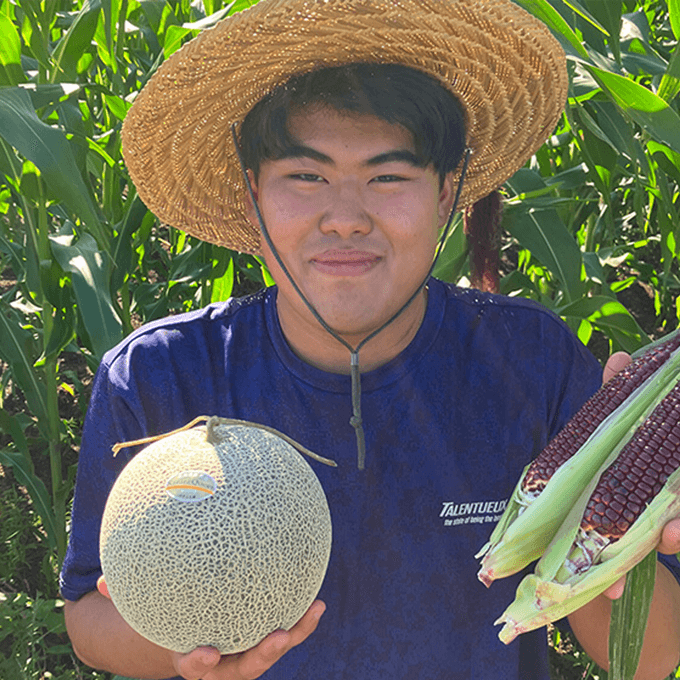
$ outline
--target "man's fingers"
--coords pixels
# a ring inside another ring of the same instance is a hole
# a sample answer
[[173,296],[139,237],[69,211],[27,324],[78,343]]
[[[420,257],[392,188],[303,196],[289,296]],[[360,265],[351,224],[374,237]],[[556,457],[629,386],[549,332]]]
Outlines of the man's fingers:
[[623,594],[625,586],[626,578],[624,576],[611,586],[605,590],[603,594],[609,599],[614,600],[620,598]]
[[664,527],[659,545],[657,547],[658,551],[665,554],[674,554],[680,552],[680,519],[676,519],[668,522]]
[[279,630],[272,633],[252,649],[237,654],[220,656],[217,649],[209,647],[198,648],[186,655],[175,654],[175,666],[178,673],[188,680],[254,680],[259,677],[278,661],[286,652],[303,641],[315,630],[326,607],[324,603],[316,600],[299,622],[289,631]]
[[631,362],[631,356],[625,352],[619,351],[610,356],[603,370],[603,383],[605,383]]
[[326,609],[326,605],[318,599],[310,607],[300,621],[288,631],[279,630],[272,633],[254,648],[242,654],[237,660],[238,678],[245,680],[253,680],[261,675],[279,660],[285,653],[305,640],[316,628],[322,615]]
[[187,680],[198,680],[208,676],[207,674],[217,667],[220,662],[221,656],[218,650],[212,647],[200,647],[187,654],[174,653],[174,664],[177,671],[181,676]]
[[105,597],[110,600],[111,599],[105,579],[103,575],[98,578],[97,584],[97,589],[101,595]]
[[326,609],[325,603],[317,599],[310,607],[301,620],[289,631],[290,639],[290,644],[289,648],[296,646],[302,642],[316,630],[320,619]]

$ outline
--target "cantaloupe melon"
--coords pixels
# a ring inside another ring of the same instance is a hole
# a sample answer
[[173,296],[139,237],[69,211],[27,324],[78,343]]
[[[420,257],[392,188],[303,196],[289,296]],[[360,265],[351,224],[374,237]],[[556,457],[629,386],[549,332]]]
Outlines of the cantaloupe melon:
[[331,546],[331,518],[325,494],[312,468],[290,444],[274,434],[253,427],[225,424],[213,418],[207,425],[172,434],[146,447],[129,462],[118,477],[106,503],[100,535],[100,557],[111,600],[127,623],[138,633],[162,647],[185,653],[203,644],[216,647],[223,655],[251,648],[275,629],[289,629],[298,621],[318,594],[328,565]]

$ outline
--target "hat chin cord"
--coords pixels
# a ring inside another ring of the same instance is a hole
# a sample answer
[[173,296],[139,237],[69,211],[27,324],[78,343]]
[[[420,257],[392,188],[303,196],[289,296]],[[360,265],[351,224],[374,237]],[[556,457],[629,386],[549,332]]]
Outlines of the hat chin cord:
[[404,312],[426,286],[444,246],[450,230],[457,207],[472,150],[467,147],[463,157],[463,164],[453,204],[432,263],[424,279],[411,296],[396,313],[381,326],[369,334],[355,347],[349,343],[328,325],[311,303],[307,299],[293,278],[278,252],[272,241],[255,197],[242,155],[236,132],[236,122],[231,127],[231,132],[241,169],[251,201],[254,207],[262,234],[277,263],[300,298],[320,325],[350,352],[350,367],[352,406],[353,414],[349,422],[355,431],[357,443],[357,465],[360,470],[365,470],[365,437],[361,412],[361,394],[359,352],[362,347],[388,326]]

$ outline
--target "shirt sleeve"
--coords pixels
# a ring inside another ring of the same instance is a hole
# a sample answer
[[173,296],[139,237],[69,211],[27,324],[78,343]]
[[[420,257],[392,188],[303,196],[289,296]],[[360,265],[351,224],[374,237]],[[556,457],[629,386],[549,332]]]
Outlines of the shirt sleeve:
[[677,555],[667,555],[658,553],[658,560],[668,568],[680,585],[680,563],[679,559]]
[[564,329],[561,334],[553,333],[555,329],[549,328],[545,331],[544,345],[546,345],[545,360],[553,362],[553,367],[546,367],[545,372],[549,376],[551,368],[554,370],[553,391],[549,398],[549,440],[555,437],[558,433],[586,402],[602,386],[602,369],[599,362],[592,354],[571,332],[559,318],[555,322]]

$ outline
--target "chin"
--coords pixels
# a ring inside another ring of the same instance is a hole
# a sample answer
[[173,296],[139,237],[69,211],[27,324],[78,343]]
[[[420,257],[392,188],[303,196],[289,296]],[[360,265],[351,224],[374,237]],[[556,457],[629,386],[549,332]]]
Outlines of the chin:
[[381,327],[392,315],[388,315],[369,319],[360,319],[355,316],[349,318],[345,317],[333,317],[332,314],[330,320],[322,315],[322,317],[334,331],[344,337],[356,337],[363,338]]

